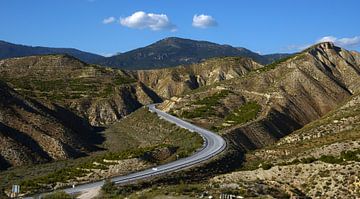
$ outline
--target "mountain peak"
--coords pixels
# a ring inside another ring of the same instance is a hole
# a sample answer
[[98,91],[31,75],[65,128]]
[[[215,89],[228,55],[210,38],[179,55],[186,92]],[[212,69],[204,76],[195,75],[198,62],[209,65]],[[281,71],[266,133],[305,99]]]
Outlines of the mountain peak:
[[323,42],[315,44],[304,50],[301,52],[306,52],[321,50],[326,50],[338,48],[333,42]]
[[334,49],[335,47],[334,43],[332,42],[322,42],[314,45],[315,48],[328,49]]

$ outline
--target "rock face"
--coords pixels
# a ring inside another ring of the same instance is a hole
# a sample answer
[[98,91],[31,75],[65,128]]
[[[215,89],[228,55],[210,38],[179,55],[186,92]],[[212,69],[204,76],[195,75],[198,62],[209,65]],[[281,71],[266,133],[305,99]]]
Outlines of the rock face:
[[[273,143],[280,138],[323,116],[352,95],[360,92],[360,75],[359,54],[335,46],[331,43],[321,43],[276,64],[267,66],[245,76],[227,81],[221,82],[215,86],[211,86],[206,90],[202,89],[174,100],[168,100],[163,103],[162,108],[179,115],[188,112],[199,111],[199,101],[221,90],[227,90],[231,93],[225,96],[216,104],[212,106],[216,113],[222,113],[187,119],[208,128],[217,127],[231,143],[243,150],[256,149]],[[254,100],[262,107],[260,112],[253,121],[239,124],[235,123],[224,127],[224,118],[243,104]]]
[[225,58],[216,58],[210,59],[201,63],[187,66],[181,66],[173,68],[169,68],[153,70],[141,70],[136,72],[137,79],[150,87],[159,95],[165,98],[169,98],[173,96],[177,96],[183,94],[183,93],[200,87],[214,84],[221,81],[240,77],[255,69],[263,68],[263,66],[248,58],[232,57],[227,57]]

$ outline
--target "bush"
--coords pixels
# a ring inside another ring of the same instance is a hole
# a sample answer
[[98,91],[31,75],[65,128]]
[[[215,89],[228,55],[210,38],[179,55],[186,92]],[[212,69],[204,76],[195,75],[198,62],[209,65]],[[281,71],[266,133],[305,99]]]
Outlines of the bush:
[[319,159],[321,161],[327,163],[334,164],[338,164],[342,162],[342,159],[341,158],[337,158],[333,156],[326,155],[322,155]]
[[107,194],[112,194],[116,193],[118,189],[117,188],[115,185],[115,183],[108,179],[107,179],[101,188],[101,191]]
[[257,115],[261,108],[261,106],[255,102],[253,101],[243,104],[238,110],[237,110],[230,114],[225,118],[225,121],[233,121],[238,124],[240,124],[245,123],[254,119]]
[[312,157],[307,157],[309,158],[305,158],[301,159],[301,163],[307,164],[312,163],[316,161],[316,158]]
[[270,163],[263,163],[261,167],[262,168],[265,170],[267,170],[271,169],[274,165]]
[[196,108],[190,112],[186,111],[184,111],[181,115],[181,117],[187,118],[206,117],[215,115],[216,113],[214,109],[214,107],[219,105],[220,104],[220,100],[226,97],[226,96],[231,92],[227,90],[223,90],[211,96],[206,97],[195,102],[193,104],[200,105],[202,106]]

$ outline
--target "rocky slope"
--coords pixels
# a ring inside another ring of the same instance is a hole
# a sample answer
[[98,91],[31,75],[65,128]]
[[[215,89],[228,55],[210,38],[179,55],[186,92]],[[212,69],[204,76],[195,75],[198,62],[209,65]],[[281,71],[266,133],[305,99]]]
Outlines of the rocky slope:
[[65,159],[78,156],[96,149],[95,144],[96,140],[101,140],[100,136],[97,136],[94,131],[87,122],[79,118],[75,115],[55,105],[45,105],[33,100],[25,98],[20,95],[2,82],[0,82],[0,93],[1,91],[0,101],[0,169],[4,169],[11,166],[15,166]]
[[204,86],[208,86],[218,82],[234,78],[238,78],[253,70],[261,68],[263,66],[248,58],[232,57],[226,57],[224,58],[213,58],[200,63],[186,66],[180,66],[173,68],[169,68],[153,70],[140,70],[136,72],[137,79],[150,87],[159,95],[165,98],[168,98],[180,95],[191,90]]
[[[348,51],[335,46],[331,43],[321,43],[291,57],[249,73],[243,77],[231,79],[203,89],[198,89],[189,94],[165,101],[161,106],[165,110],[186,118],[197,124],[219,131],[235,145],[243,150],[256,149],[270,144],[310,122],[320,118],[348,98],[359,91],[360,69],[358,53]],[[254,116],[248,120],[244,121],[238,119],[250,115]],[[262,108],[258,111],[254,109],[258,106],[250,106],[254,102]],[[248,112],[236,112],[242,109]],[[251,110],[246,107],[255,108]],[[255,111],[256,116],[252,115]]]
[[274,189],[280,187],[282,191],[291,195],[291,190],[296,190],[304,196],[314,198],[335,198],[339,196],[347,198],[358,198],[360,195],[359,173],[360,151],[360,94],[355,95],[327,114],[320,119],[310,123],[304,127],[279,140],[276,144],[257,150],[251,152],[247,154],[243,170],[248,170],[235,172],[213,178],[210,182],[222,184],[220,186],[249,183]]

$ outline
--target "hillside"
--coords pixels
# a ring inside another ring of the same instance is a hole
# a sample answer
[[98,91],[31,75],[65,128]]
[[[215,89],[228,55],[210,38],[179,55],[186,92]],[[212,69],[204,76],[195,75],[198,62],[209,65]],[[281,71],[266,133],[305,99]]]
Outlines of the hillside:
[[97,149],[95,143],[101,140],[101,137],[96,134],[94,130],[86,121],[79,118],[74,114],[55,105],[46,104],[41,104],[40,102],[23,97],[0,81],[0,89],[1,93],[0,100],[0,154],[1,170],[11,166],[27,165],[35,163],[42,163],[54,160],[61,160],[80,156]]
[[[6,59],[0,61],[0,78],[10,86],[2,84],[2,92],[6,93],[1,101],[2,113],[1,123],[7,131],[2,132],[1,162],[4,169],[16,165],[26,165],[76,157],[104,149],[99,158],[107,157],[106,152],[110,151],[121,152],[119,157],[124,158],[123,153],[137,154],[137,160],[129,160],[136,168],[128,170],[119,169],[124,173],[131,172],[154,165],[152,161],[144,160],[143,155],[151,153],[151,157],[166,155],[165,161],[173,160],[175,152],[179,155],[192,153],[198,146],[199,140],[150,114],[139,108],[146,104],[164,101],[158,106],[163,110],[203,127],[217,132],[227,139],[230,150],[241,151],[231,159],[241,162],[245,153],[245,161],[239,172],[213,178],[209,182],[218,186],[234,183],[256,195],[261,195],[261,190],[257,189],[259,183],[268,190],[277,192],[272,196],[297,195],[319,196],[314,187],[325,186],[320,181],[327,182],[326,186],[330,187],[337,183],[326,181],[323,177],[353,174],[351,167],[357,167],[358,133],[358,105],[360,89],[360,54],[343,49],[327,42],[315,45],[301,52],[266,65],[262,65],[248,58],[233,57],[213,58],[195,64],[152,70],[129,71],[89,65],[69,55],[51,55]],[[124,168],[128,159],[122,159],[113,167],[108,167],[101,159],[99,166],[95,168],[91,165],[98,160],[92,155],[80,160],[78,168],[87,169],[99,169],[108,176],[115,175],[114,168]],[[317,184],[305,185],[289,182],[293,178],[315,180]],[[35,190],[44,179],[38,177],[35,184],[30,181],[22,182],[31,190]],[[95,170],[87,174],[83,182],[102,178]],[[49,142],[44,133],[60,144],[44,149],[44,144]],[[94,126],[109,128],[100,137],[94,130]],[[19,161],[13,160],[8,149],[15,150]],[[26,142],[9,132],[21,133],[20,137],[26,135]],[[341,182],[348,184],[358,179],[344,178]],[[306,174],[300,170],[295,177],[292,171],[300,169],[311,171]],[[333,192],[326,188],[321,188],[330,197]],[[215,161],[213,166],[222,167],[221,163]],[[272,180],[278,175],[282,176],[279,181]],[[51,187],[59,186],[57,182],[51,182]],[[279,168],[284,169],[285,176],[280,172]],[[310,173],[319,173],[320,177],[314,176]],[[340,162],[346,165],[332,165]],[[322,170],[328,170],[323,176]],[[333,187],[330,190],[342,190]],[[75,179],[71,178],[64,185]],[[293,191],[293,187],[301,192]],[[52,134],[46,134],[51,129]],[[79,139],[83,142],[73,142]],[[290,183],[285,185],[282,181]],[[219,191],[216,187],[213,191]]]
[[342,197],[350,198],[359,197],[360,193],[358,188],[360,160],[359,158],[360,136],[360,116],[359,118],[360,97],[358,93],[320,119],[310,123],[304,127],[283,138],[275,144],[260,150],[256,150],[247,154],[243,171],[240,171],[216,177],[211,180],[212,183],[218,183],[225,187],[228,184],[237,184],[243,189],[245,184],[250,184],[254,187],[261,184],[268,189],[278,190],[289,195],[296,195],[293,190],[297,190],[297,194],[302,193],[302,196],[328,198],[337,197],[340,193]]
[[200,87],[207,86],[229,79],[238,78],[256,69],[262,68],[263,66],[248,58],[234,57],[226,57],[222,58],[211,58],[200,63],[184,66],[180,66],[172,68],[168,68],[152,70],[142,70],[136,71],[135,75],[137,79],[150,87],[159,95],[165,98],[169,98],[174,96],[178,96],[184,93]]
[[[84,143],[63,143],[67,146],[61,148],[54,152],[31,152],[37,149],[30,146],[17,148],[18,153],[36,154],[28,158],[21,158],[16,162],[9,162],[5,157],[3,169],[10,166],[27,165],[31,163],[47,162],[54,160],[71,158],[86,154],[92,150],[97,150],[94,144],[104,142],[103,138],[95,133],[95,127],[108,127],[144,105],[161,101],[160,97],[170,97],[176,94],[180,94],[202,86],[208,85],[228,79],[239,77],[262,66],[247,58],[221,58],[211,59],[202,63],[184,67],[180,66],[176,68],[133,72],[107,68],[94,65],[89,65],[73,57],[66,55],[43,55],[0,60],[0,79],[9,84],[5,87],[22,99],[20,103],[27,105],[33,103],[44,109],[40,114],[17,105],[21,111],[15,114],[7,109],[8,123],[3,124],[9,129],[5,132],[11,131],[23,133],[29,133],[28,137],[35,146],[47,143],[46,139],[67,139],[84,140]],[[53,117],[51,125],[43,127],[40,132],[36,123],[30,121],[46,120],[41,118],[48,114]],[[26,127],[21,123],[10,123],[12,117],[24,117],[28,119],[31,127]],[[41,134],[51,130],[47,129],[55,127],[59,130],[53,131],[55,135],[50,134],[45,136]],[[3,100],[10,100],[11,96],[3,95]],[[54,157],[45,154],[48,153],[55,153]],[[134,131],[132,136],[136,136],[139,132]],[[41,135],[35,135],[32,131],[38,132]],[[148,142],[151,137],[147,137],[144,141]],[[179,85],[183,85],[183,89],[178,89]],[[165,88],[174,88],[174,92]],[[9,146],[9,140],[3,146]],[[84,139],[83,134],[91,140]],[[160,92],[165,89],[169,92]],[[78,136],[77,132],[84,133]],[[73,146],[72,150],[68,145]],[[1,151],[7,153],[5,149]]]
[[[349,51],[335,46],[331,43],[322,43],[313,46],[297,54],[269,65],[251,71],[239,77],[221,81],[211,85],[202,87],[164,101],[159,107],[191,122],[216,131],[227,139],[230,149],[240,150],[244,155],[231,156],[231,159],[243,162],[242,166],[234,168],[234,172],[213,176],[204,174],[197,177],[199,171],[206,170],[206,166],[176,175],[168,176],[159,186],[142,184],[126,190],[117,194],[123,197],[174,197],[197,198],[207,196],[218,197],[223,194],[252,198],[328,198],[340,196],[350,198],[359,197],[359,142],[360,64],[359,53]],[[230,167],[228,162],[214,160],[213,169]]]
[[[63,161],[59,161],[31,166],[23,167],[15,167],[2,172],[1,175],[6,180],[0,181],[0,190],[4,188],[8,189],[11,183],[19,183],[22,188],[22,193],[28,193],[40,191],[51,190],[57,188],[99,180],[111,177],[130,173],[171,161],[177,158],[187,156],[193,153],[202,146],[202,139],[198,134],[190,132],[175,125],[160,119],[156,114],[149,112],[147,108],[141,108],[126,118],[112,126],[102,133],[102,142],[97,143],[97,146],[102,149],[80,158]],[[0,191],[0,198],[2,196]]]
[[100,149],[96,145],[103,142],[103,137],[97,134],[100,129],[117,121],[146,104],[157,102],[161,100],[157,95],[143,84],[138,82],[123,71],[89,65],[73,57],[66,55],[45,55],[41,56],[32,56],[20,58],[5,59],[0,61],[0,80],[9,84],[1,83],[1,128],[2,142],[1,155],[2,169],[13,166],[27,165],[35,163],[41,163],[78,157]]
[[3,41],[0,40],[0,59],[29,56],[36,55],[60,54],[68,54],[81,60],[88,63],[92,63],[98,60],[103,58],[102,56],[91,53],[81,51],[76,49],[70,48],[54,48],[35,46],[36,47],[16,44],[11,43]]
[[358,54],[337,47],[330,43],[321,43],[291,57],[251,72],[242,77],[224,81],[214,85],[194,90],[190,93],[166,101],[161,105],[163,109],[181,117],[185,118],[199,125],[218,131],[230,140],[240,149],[245,151],[262,147],[273,143],[280,138],[323,116],[345,100],[359,91],[359,74],[360,68]]
[[151,69],[174,66],[194,64],[209,58],[228,56],[238,56],[250,58],[260,63],[264,64],[269,63],[278,58],[278,56],[274,56],[264,57],[245,48],[236,48],[229,45],[222,45],[205,41],[199,41],[173,37],[169,37],[156,42],[148,46],[119,54],[111,57],[105,58],[95,63],[102,65],[134,70],[137,69]]
[[21,58],[13,58],[0,61],[0,76],[3,81],[7,82],[16,90],[24,95],[43,101],[57,104],[76,113],[78,116],[86,118],[91,125],[102,126],[114,123],[126,115],[141,107],[142,105],[160,101],[161,99],[150,89],[140,82],[138,82],[130,75],[124,71],[101,67],[87,64],[67,55],[47,55],[45,56],[33,56]]

